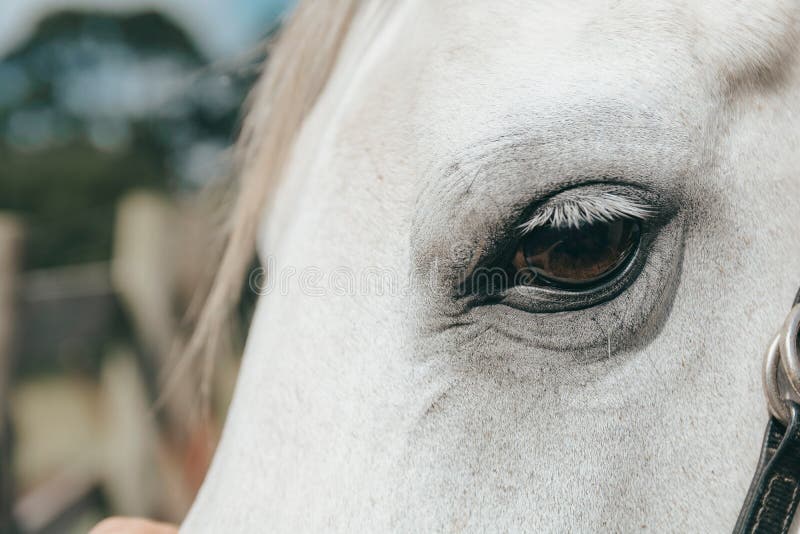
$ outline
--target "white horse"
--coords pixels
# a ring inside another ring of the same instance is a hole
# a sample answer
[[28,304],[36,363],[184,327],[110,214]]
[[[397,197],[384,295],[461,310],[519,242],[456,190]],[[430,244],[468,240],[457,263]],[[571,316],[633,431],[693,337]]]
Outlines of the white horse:
[[187,532],[252,532],[625,531],[726,532],[733,527],[753,473],[767,414],[760,383],[761,355],[780,325],[800,280],[800,3],[794,0],[539,0],[362,0],[310,2],[298,6],[255,96],[245,136],[243,186],[230,243],[202,328],[228,306],[255,234],[272,286],[259,301],[228,422],[212,468],[183,528]]

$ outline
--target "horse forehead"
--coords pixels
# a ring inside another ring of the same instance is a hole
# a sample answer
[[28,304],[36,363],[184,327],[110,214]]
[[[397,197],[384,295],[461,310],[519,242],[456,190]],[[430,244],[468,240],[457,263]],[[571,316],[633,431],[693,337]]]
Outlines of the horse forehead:
[[[520,25],[545,33],[552,30],[560,32],[565,28],[586,26],[587,22],[594,31],[613,33],[620,29],[645,28],[655,35],[664,32],[690,34],[709,33],[730,42],[747,38],[750,33],[769,34],[770,27],[785,26],[795,21],[800,10],[795,0],[666,0],[652,0],[645,2],[637,0],[498,0],[491,2],[480,0],[436,0],[421,3],[433,15],[439,15],[439,23],[456,26],[462,29],[471,27],[485,30],[497,25],[510,28]],[[721,35],[716,33],[719,29],[736,30],[735,35]]]
[[[604,122],[610,127],[634,113],[650,126],[682,132],[700,130],[723,98],[744,98],[746,93],[736,91],[750,80],[771,78],[764,74],[789,68],[785,58],[795,55],[799,2],[792,0],[708,0],[693,2],[682,0],[635,1],[549,0],[409,0],[401,29],[388,39],[377,74],[371,77],[361,101],[386,103],[387,95],[397,94],[400,104],[395,122],[429,143],[435,157],[443,146],[466,146],[504,128],[542,124],[557,126],[567,120],[572,124]],[[406,108],[403,94],[412,95]]]
[[439,0],[422,3],[436,26],[437,39],[443,50],[461,55],[466,50],[516,50],[516,58],[528,58],[551,54],[618,52],[640,54],[654,63],[677,64],[700,63],[721,77],[763,74],[763,70],[773,68],[788,54],[794,53],[800,14],[800,3],[793,0],[706,0],[690,2],[683,0],[610,0],[598,2],[594,0],[502,0],[491,2],[480,0]]

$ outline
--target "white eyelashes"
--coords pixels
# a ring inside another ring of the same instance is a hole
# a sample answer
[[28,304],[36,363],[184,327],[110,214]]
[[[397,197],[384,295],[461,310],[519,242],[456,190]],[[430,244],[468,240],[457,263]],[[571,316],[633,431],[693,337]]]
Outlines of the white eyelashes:
[[543,206],[527,221],[518,227],[523,235],[541,227],[548,226],[558,229],[576,229],[586,225],[623,219],[635,219],[644,220],[653,214],[652,208],[620,191],[619,187],[603,188],[571,189],[560,194],[550,200]]

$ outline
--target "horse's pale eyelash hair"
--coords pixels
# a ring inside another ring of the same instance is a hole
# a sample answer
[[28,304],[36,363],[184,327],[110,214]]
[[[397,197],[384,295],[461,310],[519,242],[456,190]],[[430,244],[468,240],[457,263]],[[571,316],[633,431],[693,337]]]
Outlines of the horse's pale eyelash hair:
[[621,219],[636,219],[643,220],[649,218],[653,212],[652,208],[640,201],[613,191],[592,191],[588,192],[568,191],[547,203],[522,224],[518,228],[522,235],[529,233],[538,228],[548,226],[561,229],[576,228],[602,222],[608,222]]

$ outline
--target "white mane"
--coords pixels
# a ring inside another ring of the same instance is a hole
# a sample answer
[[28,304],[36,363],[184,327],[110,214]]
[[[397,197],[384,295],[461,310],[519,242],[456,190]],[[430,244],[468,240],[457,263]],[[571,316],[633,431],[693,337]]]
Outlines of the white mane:
[[232,207],[224,252],[208,295],[200,310],[194,331],[176,374],[201,356],[206,360],[204,382],[208,383],[211,367],[209,361],[214,355],[230,314],[239,298],[240,290],[255,252],[257,234],[267,199],[280,180],[286,160],[294,144],[297,133],[326,84],[359,4],[359,0],[338,0],[321,2],[304,1],[299,3],[285,25],[271,51],[267,68],[249,98],[249,109],[237,147],[239,166],[239,191]]

